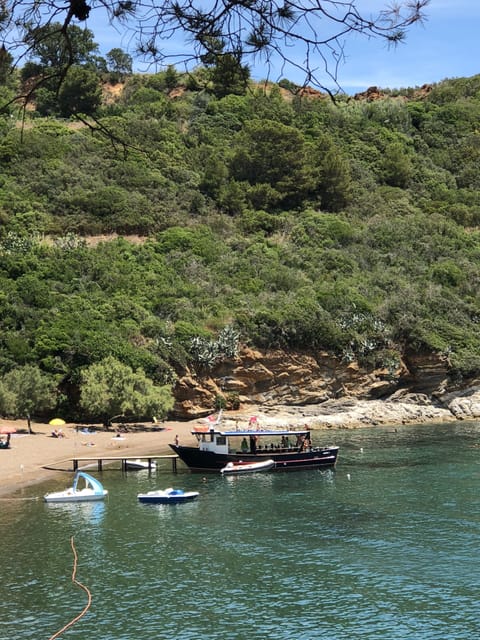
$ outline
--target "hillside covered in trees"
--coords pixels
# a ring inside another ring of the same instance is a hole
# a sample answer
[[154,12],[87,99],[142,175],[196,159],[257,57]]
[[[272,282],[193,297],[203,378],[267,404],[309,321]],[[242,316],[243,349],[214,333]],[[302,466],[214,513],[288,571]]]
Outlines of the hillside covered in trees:
[[[171,409],[175,380],[188,368],[201,375],[219,361],[236,355],[239,345],[302,351],[328,351],[347,362],[356,361],[368,369],[381,366],[394,373],[406,348],[445,355],[452,379],[468,379],[480,374],[480,130],[480,76],[446,80],[423,92],[407,89],[385,91],[375,100],[309,95],[286,80],[277,85],[250,85],[247,71],[208,65],[187,76],[170,69],[157,74],[133,75],[117,51],[107,67],[83,60],[57,93],[42,86],[24,112],[13,99],[42,68],[2,77],[0,131],[0,415],[53,415],[104,419],[116,413],[140,418]],[[91,244],[89,237],[114,234],[112,240]],[[105,392],[115,387],[116,403],[105,401]]]

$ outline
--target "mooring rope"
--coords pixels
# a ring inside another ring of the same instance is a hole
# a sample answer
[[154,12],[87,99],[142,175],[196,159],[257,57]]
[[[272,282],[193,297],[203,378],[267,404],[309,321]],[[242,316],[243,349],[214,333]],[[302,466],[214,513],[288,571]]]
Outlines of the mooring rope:
[[61,629],[49,638],[49,640],[54,640],[59,637],[62,633],[72,626],[85,615],[89,608],[91,604],[92,598],[91,594],[88,588],[77,580],[76,579],[76,573],[78,561],[78,558],[74,543],[74,537],[72,536],[70,541],[72,550],[74,557],[74,561],[72,575],[72,582],[74,583],[82,589],[87,593],[88,600],[86,605],[82,611],[74,618]]
[[35,496],[33,497],[16,497],[0,498],[0,501],[10,501],[8,502],[15,501],[35,501],[39,499],[39,498]]

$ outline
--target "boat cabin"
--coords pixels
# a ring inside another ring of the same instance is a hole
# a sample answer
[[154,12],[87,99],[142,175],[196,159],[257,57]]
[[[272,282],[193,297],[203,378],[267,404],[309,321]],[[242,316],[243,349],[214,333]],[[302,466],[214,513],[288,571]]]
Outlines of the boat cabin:
[[194,428],[192,432],[196,437],[200,451],[226,455],[231,454],[249,454],[258,455],[272,453],[283,453],[312,450],[312,446],[310,433],[309,429],[295,430],[288,429],[280,430],[273,430],[249,429],[230,431],[222,431],[213,427],[201,426]]

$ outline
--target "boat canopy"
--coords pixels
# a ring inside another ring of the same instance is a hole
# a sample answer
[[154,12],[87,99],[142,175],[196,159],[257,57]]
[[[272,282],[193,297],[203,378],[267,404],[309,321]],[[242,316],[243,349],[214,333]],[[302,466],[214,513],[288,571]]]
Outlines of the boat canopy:
[[95,494],[102,495],[104,494],[104,490],[103,486],[97,479],[90,475],[85,472],[77,471],[74,479],[73,486],[73,491],[77,491],[77,486],[80,479],[83,479],[85,482],[85,486],[93,490]]
[[272,437],[277,436],[294,436],[310,434],[311,430],[307,428],[297,429],[238,429],[230,431],[222,430],[200,426],[201,427],[194,427],[191,433],[195,435],[202,434],[213,434],[228,437],[240,437],[256,435],[257,436],[268,436]]

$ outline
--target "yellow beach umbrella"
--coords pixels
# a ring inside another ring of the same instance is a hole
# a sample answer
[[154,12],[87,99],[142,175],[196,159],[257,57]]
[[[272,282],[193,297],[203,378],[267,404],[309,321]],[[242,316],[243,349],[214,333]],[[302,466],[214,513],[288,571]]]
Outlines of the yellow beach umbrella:
[[55,418],[49,421],[49,425],[54,426],[61,426],[66,424],[66,423],[63,419],[59,418]]

